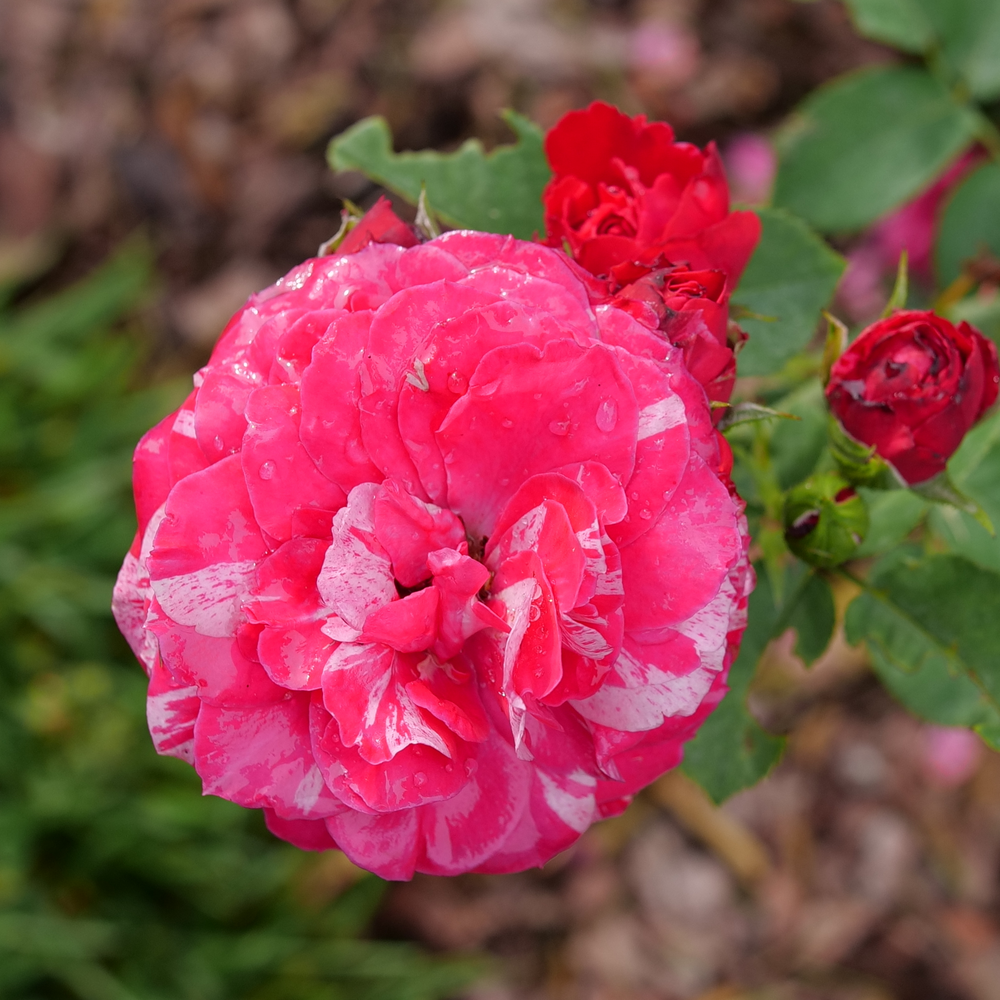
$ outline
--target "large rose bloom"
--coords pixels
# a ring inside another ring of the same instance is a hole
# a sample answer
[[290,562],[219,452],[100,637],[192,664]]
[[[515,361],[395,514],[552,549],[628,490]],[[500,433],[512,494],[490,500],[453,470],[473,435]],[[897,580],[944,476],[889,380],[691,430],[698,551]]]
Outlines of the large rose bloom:
[[587,286],[561,252],[499,236],[457,231],[412,248],[374,243],[356,253],[310,260],[249,302],[231,321],[184,406],[148,433],[136,452],[135,485],[140,530],[115,588],[116,619],[150,676],[148,715],[157,749],[193,762],[207,792],[265,811],[271,831],[306,849],[341,848],[352,860],[384,877],[512,871],[543,863],[574,842],[593,820],[619,812],[637,790],[680,761],[682,746],[718,701],[744,624],[749,572],[741,504],[728,490],[704,392],[660,334],[613,305],[591,305]]

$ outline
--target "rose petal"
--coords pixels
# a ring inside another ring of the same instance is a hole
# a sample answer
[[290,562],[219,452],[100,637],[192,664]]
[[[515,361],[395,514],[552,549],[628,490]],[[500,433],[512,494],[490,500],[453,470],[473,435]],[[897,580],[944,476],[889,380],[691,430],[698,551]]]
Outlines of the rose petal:
[[358,406],[361,394],[359,366],[367,344],[372,312],[362,311],[342,315],[313,350],[311,363],[304,370],[301,383],[302,413],[300,431],[302,444],[325,476],[348,492],[359,484],[382,480],[381,472],[372,462],[362,441],[361,422]]
[[411,744],[421,744],[432,748],[445,756],[450,756],[450,747],[432,721],[420,710],[406,690],[406,684],[414,678],[410,668],[391,647],[379,644],[341,643],[332,653],[323,671],[322,684],[324,705],[338,723],[341,741],[348,747],[356,746],[361,756],[371,764],[385,763]]
[[493,349],[480,362],[467,393],[453,406],[437,434],[447,467],[449,507],[461,516],[472,536],[489,536],[504,504],[527,478],[575,461],[599,461],[625,482],[631,475],[634,463],[637,410],[634,394],[611,351],[599,344],[585,349],[569,340],[549,342],[541,352],[528,345]]
[[395,578],[402,586],[411,588],[428,579],[431,572],[427,564],[427,557],[430,552],[445,548],[458,549],[465,546],[465,531],[461,522],[452,512],[409,495],[396,481],[388,480],[382,484],[374,502],[373,521],[376,536],[390,557]]
[[175,621],[210,636],[233,635],[238,621],[240,600],[247,591],[256,563],[266,554],[266,545],[256,524],[240,466],[240,456],[233,455],[176,483],[166,501],[164,517],[158,528],[148,562],[152,588],[165,612]]
[[327,787],[310,750],[308,728],[308,695],[297,694],[275,704],[251,709],[232,709],[203,704],[195,726],[195,766],[203,782],[205,793],[219,795],[246,807],[270,807],[282,819],[318,819],[340,812],[343,808]]
[[625,603],[624,607],[626,631],[636,633],[653,633],[674,626],[688,618],[714,598],[732,566],[742,551],[735,510],[727,489],[699,458],[693,457],[684,477],[661,515],[651,529],[621,550]]
[[373,517],[374,504],[379,488],[374,484],[363,484],[350,491],[347,506],[338,511],[334,519],[332,539],[318,577],[318,588],[324,603],[352,627],[360,631],[371,612],[395,599],[397,595],[389,557],[375,536]]
[[283,542],[292,536],[292,514],[300,507],[336,510],[347,501],[342,489],[323,476],[299,440],[300,401],[298,387],[284,384],[262,387],[252,392],[247,404],[248,425],[241,452],[243,472],[257,523],[273,538]]

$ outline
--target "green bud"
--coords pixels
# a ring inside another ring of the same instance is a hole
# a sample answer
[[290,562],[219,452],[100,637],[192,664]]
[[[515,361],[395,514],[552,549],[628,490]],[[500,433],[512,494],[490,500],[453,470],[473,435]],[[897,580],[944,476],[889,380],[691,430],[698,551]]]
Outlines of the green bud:
[[866,505],[847,480],[835,473],[823,473],[812,477],[786,494],[784,508],[785,540],[790,550],[801,559],[814,566],[827,569],[837,566],[851,558],[867,533],[869,521]]

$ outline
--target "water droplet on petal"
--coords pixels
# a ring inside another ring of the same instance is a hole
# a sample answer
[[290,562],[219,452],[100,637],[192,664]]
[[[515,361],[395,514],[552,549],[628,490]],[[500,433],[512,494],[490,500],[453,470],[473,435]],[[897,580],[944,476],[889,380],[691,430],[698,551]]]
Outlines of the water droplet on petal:
[[533,395],[533,399],[537,401],[541,400],[542,398],[542,393],[534,393]]
[[455,452],[449,452],[443,456],[444,463],[447,465],[453,464],[456,459]]
[[639,493],[636,491],[632,491],[630,494],[630,499],[634,500],[638,500],[639,498]]
[[470,758],[465,761],[464,768],[467,776],[471,777],[473,773],[477,770],[477,762]]
[[427,777],[425,773],[421,772],[415,772],[413,776],[413,781],[415,786],[420,787],[427,783]]
[[610,433],[615,428],[618,416],[618,409],[617,404],[614,399],[606,398],[599,404],[595,418],[598,429],[606,433]]
[[259,477],[264,481],[272,479],[276,469],[275,462],[269,460],[263,463],[258,470]]
[[570,425],[570,421],[552,421],[549,425],[550,432],[558,436],[565,436],[569,433]]
[[218,435],[214,437],[213,443],[214,447],[217,451],[222,451],[224,447],[224,443],[222,437]]
[[513,426],[513,420],[509,419],[510,418],[505,418],[502,422],[502,427],[508,429]]
[[652,517],[652,512],[648,509],[644,509],[639,512],[640,518],[644,520],[650,520]]
[[537,621],[541,616],[541,612],[540,608],[536,604],[531,604],[529,612],[529,620],[532,622]]
[[458,396],[462,394],[468,389],[468,379],[460,372],[456,370],[451,373],[448,377],[447,384],[450,391]]

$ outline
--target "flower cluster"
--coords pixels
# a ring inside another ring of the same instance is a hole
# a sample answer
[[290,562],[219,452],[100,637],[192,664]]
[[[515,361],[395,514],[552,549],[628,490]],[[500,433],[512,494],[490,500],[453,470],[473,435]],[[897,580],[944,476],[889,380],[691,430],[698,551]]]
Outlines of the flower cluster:
[[760,237],[760,222],[754,212],[730,212],[728,187],[719,155],[713,143],[703,151],[690,143],[676,142],[669,124],[626,116],[611,106],[597,101],[584,110],[569,113],[547,134],[545,148],[554,175],[543,195],[548,245],[565,248],[583,268],[602,279],[610,297],[635,314],[651,308],[657,325],[670,342],[681,348],[686,364],[713,400],[728,401],[735,378],[735,352],[744,337],[738,329],[729,330],[727,302]]
[[115,617],[150,676],[149,723],[158,750],[193,762],[207,791],[264,811],[271,830],[303,848],[341,847],[355,862],[385,877],[517,870],[542,863],[572,843],[593,820],[619,812],[637,790],[680,761],[682,746],[721,697],[742,630],[751,578],[742,505],[731,489],[705,394],[649,310],[626,311],[607,301],[561,251],[484,233],[452,232],[419,246],[383,210],[377,224],[359,223],[356,252],[312,259],[251,300],[230,322],[185,404],[145,436],[136,452],[135,487],[140,529],[115,587]]

